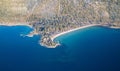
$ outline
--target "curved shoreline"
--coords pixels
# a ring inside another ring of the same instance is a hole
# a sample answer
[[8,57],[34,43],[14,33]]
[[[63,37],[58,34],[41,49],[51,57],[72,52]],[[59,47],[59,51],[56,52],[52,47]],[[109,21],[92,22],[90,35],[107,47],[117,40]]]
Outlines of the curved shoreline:
[[[3,24],[5,23],[0,23],[0,26],[6,26],[10,27],[15,26],[26,26],[32,28],[33,28],[32,25],[31,25],[27,23],[11,23]],[[35,30],[31,31],[28,35],[24,35],[28,37],[33,37],[34,35],[38,35],[37,31],[36,33]],[[23,36],[23,34],[20,34],[20,36]]]
[[[60,45],[59,43],[56,43],[54,42],[54,39],[56,39],[58,37],[71,32],[76,31],[76,30],[84,29],[84,28],[92,27],[92,26],[108,26],[108,25],[104,25],[104,24],[87,24],[88,25],[80,26],[76,28],[70,28],[67,31],[59,32],[58,34],[53,34],[54,35],[48,36],[49,37],[49,40],[45,40],[43,43],[40,43],[41,44],[41,46],[46,46],[47,48],[54,48]],[[0,26],[10,26],[11,27],[11,26],[27,26],[31,28],[34,28],[35,29],[28,34],[27,35],[24,35],[28,37],[33,37],[34,35],[40,35],[32,25],[28,23],[7,23],[8,24],[0,23]],[[54,45],[50,44],[50,45],[48,45],[48,41],[49,43],[54,43]],[[111,27],[109,26],[110,28],[116,28],[116,27]],[[21,34],[20,36],[24,36]],[[118,26],[117,28],[119,28]],[[44,42],[46,42],[44,43]],[[47,42],[46,41],[47,41]],[[47,43],[47,44],[46,44]]]
[[78,30],[83,29],[88,27],[97,26],[100,24],[91,24],[89,25],[83,26],[76,28],[66,31],[62,32],[58,34],[53,35],[50,37],[53,42],[54,40],[54,39],[58,37],[67,33],[68,33]]
[[5,23],[0,23],[0,26],[27,26],[31,28],[32,28],[32,25],[31,25],[27,23],[9,23],[3,24]]

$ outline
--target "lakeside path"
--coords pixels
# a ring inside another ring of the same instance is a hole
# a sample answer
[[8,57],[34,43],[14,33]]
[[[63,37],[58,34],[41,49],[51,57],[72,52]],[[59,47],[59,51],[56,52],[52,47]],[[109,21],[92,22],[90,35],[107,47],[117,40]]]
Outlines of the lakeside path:
[[78,30],[89,27],[96,26],[99,24],[91,24],[89,25],[83,26],[76,28],[66,31],[62,32],[58,34],[56,34],[51,36],[51,40],[54,41],[54,39],[60,36],[70,32]]

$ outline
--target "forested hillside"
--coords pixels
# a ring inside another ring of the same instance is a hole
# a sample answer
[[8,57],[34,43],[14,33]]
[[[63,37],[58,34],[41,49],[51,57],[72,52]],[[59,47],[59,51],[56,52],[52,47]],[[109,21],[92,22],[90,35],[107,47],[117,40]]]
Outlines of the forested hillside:
[[25,22],[33,26],[35,30],[38,34],[42,35],[41,41],[40,41],[43,45],[48,46],[54,46],[57,44],[53,42],[50,37],[55,34],[75,28],[86,25],[93,24],[98,24],[105,25],[111,27],[120,27],[120,0],[0,0],[0,22],[7,23],[20,23]]

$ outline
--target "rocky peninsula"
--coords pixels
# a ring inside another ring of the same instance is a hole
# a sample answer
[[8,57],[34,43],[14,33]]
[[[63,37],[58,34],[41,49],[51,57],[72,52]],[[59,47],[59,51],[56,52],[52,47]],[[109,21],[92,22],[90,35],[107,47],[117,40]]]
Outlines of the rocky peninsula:
[[34,34],[41,35],[40,41],[39,42],[42,46],[46,46],[48,48],[54,48],[59,45],[61,44],[56,42],[55,43],[54,39],[59,36],[79,29],[86,28],[92,26],[100,25],[105,26],[111,27],[118,28],[120,27],[120,0],[8,0],[0,0],[0,25],[12,26],[21,25],[26,25],[35,29],[27,36],[31,36],[31,38]]

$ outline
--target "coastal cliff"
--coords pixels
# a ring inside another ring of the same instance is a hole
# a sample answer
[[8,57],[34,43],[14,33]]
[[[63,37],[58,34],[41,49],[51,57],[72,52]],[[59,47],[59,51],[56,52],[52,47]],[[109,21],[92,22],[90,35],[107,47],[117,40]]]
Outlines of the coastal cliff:
[[[60,44],[55,42],[50,38],[60,33],[73,29],[85,26],[94,24],[99,25],[104,25],[110,27],[120,27],[120,0],[0,0],[0,21],[1,23],[6,25],[11,23],[26,23],[26,25],[30,25],[31,26],[36,30],[32,32],[34,32],[37,33],[42,36],[40,40],[40,44],[47,47],[53,48],[59,45]],[[13,25],[15,24],[11,24]]]

